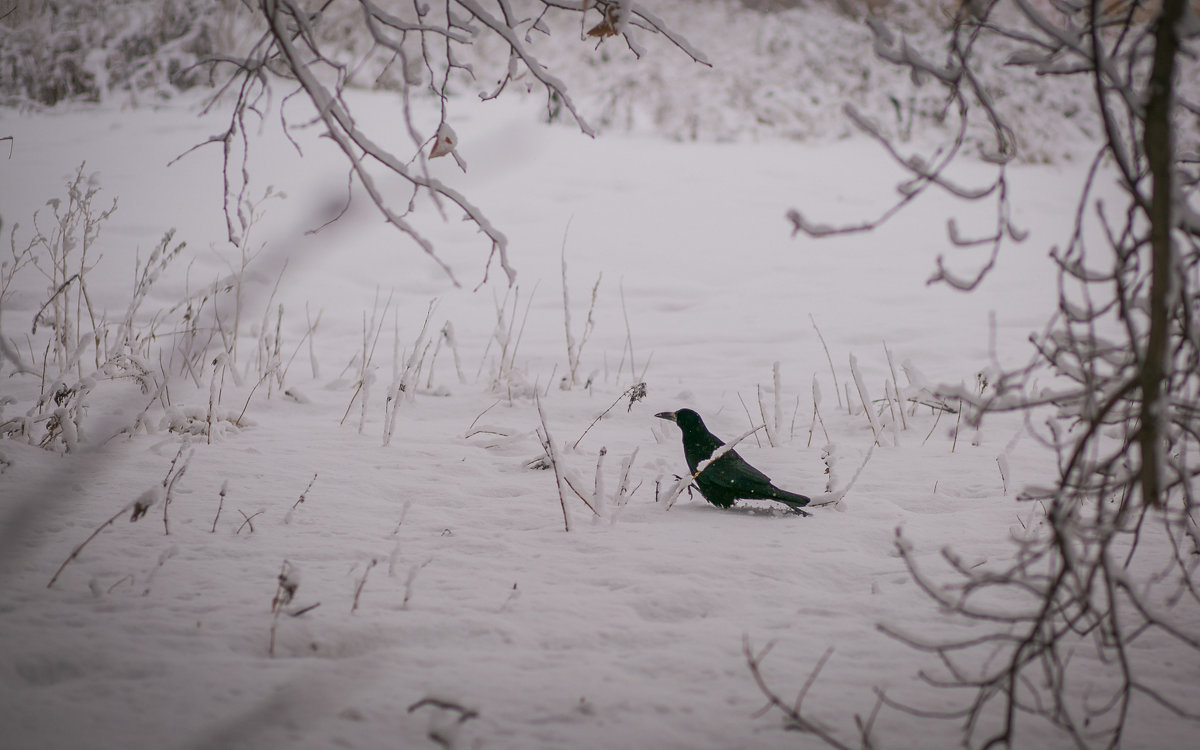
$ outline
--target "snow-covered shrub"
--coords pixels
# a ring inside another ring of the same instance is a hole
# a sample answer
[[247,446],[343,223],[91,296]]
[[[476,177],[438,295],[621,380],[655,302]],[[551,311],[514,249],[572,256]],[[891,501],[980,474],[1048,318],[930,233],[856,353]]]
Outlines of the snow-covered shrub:
[[[941,91],[876,58],[870,22],[882,18],[916,48],[952,55],[939,41],[963,5],[953,0],[659,0],[652,7],[679,31],[666,39],[635,18],[624,28],[630,37],[587,35],[587,28],[600,16],[547,11],[541,0],[511,2],[515,35],[555,78],[570,82],[571,103],[554,93],[546,116],[573,120],[563,103],[574,106],[592,128],[659,132],[675,139],[726,140],[768,137],[799,139],[846,137],[856,130],[841,108],[850,103],[885,133],[903,140],[930,129],[943,132],[950,114]],[[211,60],[240,60],[244,41],[257,36],[254,11],[236,0],[48,0],[0,20],[0,105],[49,105],[68,100],[100,101],[117,91],[133,98],[165,98],[179,90],[210,83]],[[510,56],[507,39],[476,24],[465,28],[449,60],[423,60],[428,53],[419,34],[408,34],[396,49],[377,42],[358,2],[331,3],[310,19],[310,31],[342,87],[392,90],[423,99],[440,91],[450,96],[495,96],[502,89],[542,93],[520,60]],[[1013,64],[1017,43],[992,35],[975,40],[971,54],[988,65],[983,87],[999,114],[1013,124],[1021,160],[1042,162],[1074,157],[1075,144],[1101,137],[1103,130],[1088,93],[1063,76],[1039,75],[1028,66]],[[430,23],[408,6],[385,7],[402,24]],[[970,145],[987,142],[986,127],[977,127],[966,134]],[[506,76],[494,74],[495,62],[511,59]],[[705,56],[713,67],[695,66],[692,53]],[[684,56],[668,48],[680,39]],[[286,74],[277,59],[266,67]]]
[[0,20],[0,103],[8,105],[52,105],[68,100],[100,101],[116,90],[162,97],[204,82],[206,72],[196,65],[229,45],[229,29],[239,4],[230,0],[207,2],[201,0],[50,0]]
[[[531,35],[531,48],[570,84],[577,108],[598,129],[659,133],[678,140],[728,141],[779,137],[798,140],[845,138],[858,131],[842,109],[851,104],[886,134],[904,140],[949,133],[954,121],[939,87],[918,84],[909,73],[877,59],[869,22],[882,17],[914,46],[950,54],[941,41],[958,5],[948,0],[879,3],[862,0],[662,0],[655,11],[673,20],[712,64],[711,68],[696,66],[687,57],[654,48],[662,43],[644,33],[647,50],[635,50],[615,39],[580,41],[578,21],[554,16],[541,21],[554,33]],[[998,109],[1014,124],[1021,159],[1038,163],[1072,157],[1076,143],[1093,139],[1103,132],[1087,92],[1063,79],[1007,64],[1017,44],[994,36],[977,41],[973,53],[988,64],[986,87]],[[470,64],[501,54],[497,40],[479,39],[470,47]],[[968,145],[987,143],[988,129],[981,125],[967,133]],[[463,84],[475,89],[486,88],[487,81]]]
[[[691,57],[667,49],[676,37],[694,49],[679,33],[666,40],[635,20],[626,26],[629,38],[586,35],[586,26],[598,17],[566,13],[546,13],[542,1],[514,2],[516,34],[554,76],[570,82],[570,94],[580,115],[595,128],[659,132],[676,139],[728,140],[769,136],[798,139],[846,137],[855,129],[841,108],[850,103],[889,135],[906,139],[927,128],[941,129],[949,113],[940,91],[877,59],[869,19],[884,18],[918,48],[932,49],[960,6],[951,0],[668,0],[653,4],[713,63],[711,69],[695,65]],[[133,97],[167,98],[175,91],[209,83],[211,59],[239,59],[239,41],[251,37],[252,12],[235,0],[49,0],[32,10],[0,20],[0,105],[54,104],[66,100],[101,101],[116,91]],[[505,37],[471,26],[449,59],[425,65],[421,37],[410,34],[396,50],[377,43],[358,3],[333,3],[311,19],[311,33],[329,62],[338,66],[339,86],[386,89],[424,98],[437,88],[452,96],[496,95],[503,88],[532,91],[538,88],[518,60],[499,82],[490,69],[510,55]],[[1010,64],[1017,44],[994,36],[977,40],[972,54],[989,63],[985,88],[999,113],[1014,124],[1021,160],[1049,161],[1072,156],[1072,142],[1097,138],[1103,131],[1087,92],[1059,76],[1039,76],[1028,67]],[[405,23],[428,23],[404,5],[387,9]],[[566,115],[563,97],[554,95],[546,111],[552,120]],[[987,141],[985,128],[967,134],[970,143]]]

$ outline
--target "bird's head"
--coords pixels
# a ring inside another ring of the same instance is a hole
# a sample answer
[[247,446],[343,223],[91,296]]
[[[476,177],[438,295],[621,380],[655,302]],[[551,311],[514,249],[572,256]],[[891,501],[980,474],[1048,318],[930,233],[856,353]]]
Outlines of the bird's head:
[[693,410],[684,408],[673,412],[662,412],[654,415],[658,418],[677,423],[685,431],[692,427],[698,427],[701,429],[706,429],[702,420],[698,413]]

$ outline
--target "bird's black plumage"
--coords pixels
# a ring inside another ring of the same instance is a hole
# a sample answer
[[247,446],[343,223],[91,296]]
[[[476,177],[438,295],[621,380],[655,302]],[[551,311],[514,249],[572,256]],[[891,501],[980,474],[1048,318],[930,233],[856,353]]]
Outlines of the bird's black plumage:
[[783,490],[773,485],[768,477],[745,461],[735,450],[729,450],[697,474],[699,464],[708,459],[724,443],[709,431],[698,413],[690,409],[682,409],[677,411],[657,413],[656,417],[676,423],[681,428],[686,462],[701,493],[709,503],[722,508],[731,507],[737,499],[767,499],[784,503],[801,515],[810,515],[800,508],[810,502],[810,497]]

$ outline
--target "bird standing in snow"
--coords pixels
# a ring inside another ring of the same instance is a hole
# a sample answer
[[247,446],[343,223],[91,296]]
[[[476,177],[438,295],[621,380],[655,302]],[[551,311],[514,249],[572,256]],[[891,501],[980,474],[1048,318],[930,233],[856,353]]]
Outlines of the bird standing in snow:
[[697,473],[699,464],[709,459],[724,443],[709,431],[698,413],[690,409],[681,409],[677,411],[657,413],[655,417],[676,423],[681,430],[686,461],[700,492],[709,503],[722,508],[730,508],[737,499],[768,499],[783,503],[802,516],[812,515],[800,509],[811,501],[809,497],[783,490],[773,485],[768,477],[745,461],[735,450],[729,450]]

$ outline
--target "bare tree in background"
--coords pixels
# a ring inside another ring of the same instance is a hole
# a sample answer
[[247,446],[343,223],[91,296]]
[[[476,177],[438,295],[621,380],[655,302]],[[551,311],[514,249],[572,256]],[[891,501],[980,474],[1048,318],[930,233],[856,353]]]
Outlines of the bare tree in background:
[[[940,667],[920,675],[930,683],[970,695],[957,710],[931,712],[880,694],[882,704],[927,717],[960,720],[966,746],[1015,746],[1021,719],[1050,722],[1080,746],[1119,746],[1134,707],[1196,719],[1193,685],[1200,643],[1196,477],[1200,474],[1200,103],[1198,65],[1200,22],[1186,0],[1153,2],[1081,0],[963,2],[951,21],[945,49],[937,56],[916,48],[872,18],[878,55],[945,89],[947,113],[957,118],[956,138],[930,156],[913,155],[852,109],[847,114],[910,174],[895,205],[878,217],[849,226],[823,226],[793,209],[788,216],[796,232],[816,236],[872,231],[928,190],[994,206],[995,222],[983,237],[965,237],[952,219],[948,237],[955,246],[984,248],[985,260],[968,272],[951,270],[962,262],[939,258],[931,282],[971,291],[986,279],[1004,245],[1023,238],[1011,222],[1005,166],[1017,153],[1018,136],[996,108],[976,46],[990,37],[1014,46],[1007,64],[1027,66],[1041,76],[1072,76],[1092,91],[1104,136],[1080,191],[1072,234],[1051,252],[1058,271],[1059,307],[1041,334],[1031,337],[1036,353],[1028,367],[996,373],[985,393],[947,388],[942,395],[963,400],[976,424],[992,412],[1023,412],[1029,432],[1058,455],[1058,477],[1052,487],[1026,489],[1023,499],[1044,510],[1044,518],[1017,540],[1014,557],[1003,564],[968,568],[951,549],[942,553],[957,580],[951,584],[916,566],[911,543],[897,534],[897,548],[921,588],[945,611],[973,624],[968,638],[942,643],[882,626],[890,635],[939,658]],[[984,118],[993,137],[980,156],[996,164],[995,177],[982,187],[957,184],[946,177],[946,168],[964,152],[968,122]],[[1104,204],[1095,194],[1096,183],[1114,173],[1127,199],[1118,205]],[[1193,658],[1169,665],[1142,663],[1154,646],[1173,648]],[[861,731],[861,746],[872,746],[869,731]]]
[[[484,100],[495,98],[513,83],[543,89],[550,109],[566,108],[584,134],[595,134],[573,103],[566,84],[533,54],[533,37],[550,33],[549,16],[566,14],[579,16],[581,44],[620,40],[640,57],[639,33],[659,34],[698,62],[707,64],[702,54],[652,13],[631,0],[450,0],[437,4],[416,0],[389,3],[360,0],[305,2],[298,0],[241,0],[260,34],[245,56],[220,61],[234,69],[213,102],[230,93],[235,97],[228,129],[206,141],[223,146],[227,228],[231,242],[237,243],[249,224],[248,126],[263,116],[275,84],[285,80],[291,88],[284,99],[300,95],[310,101],[326,134],[344,154],[352,176],[388,223],[409,237],[455,281],[451,270],[437,255],[432,242],[409,221],[419,199],[429,199],[445,219],[449,212],[461,212],[491,244],[486,269],[496,260],[512,283],[516,273],[508,260],[506,236],[465,196],[428,173],[427,158],[450,155],[465,169],[448,109],[451,85],[464,77],[472,81],[483,75],[464,62],[466,47],[489,36],[508,50],[498,82],[478,95]],[[381,144],[380,136],[362,129],[344,95],[357,73],[370,65],[377,66],[376,81],[385,78],[402,96],[405,128],[414,151],[404,158]],[[415,103],[431,97],[441,117],[429,124]],[[398,177],[409,187],[406,196],[382,188],[383,176]],[[368,50],[359,53],[343,42],[348,38],[369,40]],[[284,129],[313,123],[289,123],[285,110]]]

